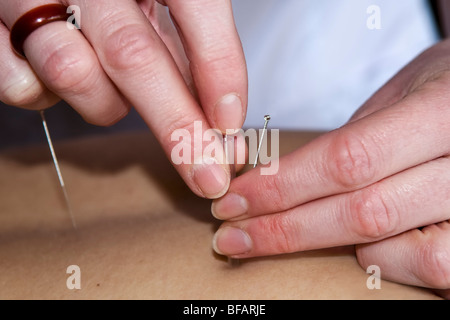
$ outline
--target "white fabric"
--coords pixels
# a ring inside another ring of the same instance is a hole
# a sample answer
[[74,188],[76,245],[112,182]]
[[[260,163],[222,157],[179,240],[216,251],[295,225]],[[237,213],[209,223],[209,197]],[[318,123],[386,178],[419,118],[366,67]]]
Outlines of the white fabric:
[[[245,127],[259,128],[263,125],[263,115],[268,114],[272,115],[271,128],[290,129],[331,130],[345,124],[351,116],[373,93],[419,53],[430,46],[438,40],[437,30],[427,0],[233,0],[236,23],[243,43],[248,65],[249,79],[249,111]],[[367,21],[371,16],[366,10],[373,5],[380,7],[381,29],[370,30],[367,26]]]

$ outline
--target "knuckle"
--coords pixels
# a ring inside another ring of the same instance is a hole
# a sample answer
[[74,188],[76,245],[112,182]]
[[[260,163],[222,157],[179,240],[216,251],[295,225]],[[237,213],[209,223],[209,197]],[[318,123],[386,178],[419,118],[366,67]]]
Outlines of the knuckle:
[[164,119],[164,124],[161,131],[158,133],[161,135],[162,141],[169,142],[171,141],[173,133],[178,130],[185,130],[192,134],[190,135],[194,137],[195,124],[195,120],[187,116],[182,110],[178,110],[177,112],[169,113],[160,119]]
[[146,28],[138,25],[127,24],[107,34],[105,38],[104,49],[104,54],[107,65],[108,63],[114,70],[137,70],[154,62],[156,62],[155,50],[153,50],[156,42],[152,39],[151,35]]
[[267,242],[265,242],[265,250],[270,250],[271,252],[282,253],[289,253],[294,252],[299,250],[295,245],[296,241],[293,235],[295,229],[293,229],[293,224],[291,218],[287,215],[280,214],[276,214],[269,217],[263,217],[259,219],[259,224],[257,227],[258,232],[262,235],[263,238],[267,239]]
[[280,211],[285,210],[289,208],[287,196],[285,191],[286,187],[283,180],[280,175],[271,175],[267,176],[263,176],[263,179],[261,179],[261,183],[257,184],[257,188],[260,190],[260,194],[267,194],[268,191],[270,195],[271,208],[275,208]]
[[435,239],[430,239],[422,248],[420,251],[420,258],[422,263],[419,266],[419,277],[424,283],[430,287],[438,289],[450,289],[450,249],[447,242],[440,241]]
[[236,70],[243,70],[241,66],[245,66],[245,63],[240,55],[236,52],[230,52],[225,48],[222,49],[216,48],[204,52],[200,60],[202,64],[203,69],[213,74],[221,73],[225,73],[232,72],[234,75]]
[[[188,143],[192,149],[191,156],[191,161],[196,161],[195,158],[199,151],[203,157],[205,144],[202,138],[201,144],[197,143],[196,137],[203,137],[204,131],[204,122],[198,122],[202,124],[201,128],[196,127],[196,120],[192,118],[180,111],[169,114],[165,117],[161,117],[164,122],[159,124],[159,130],[153,130],[157,136],[158,140],[161,141],[168,150],[173,150],[180,142],[178,139],[173,139],[174,135],[178,137],[176,133],[180,133],[183,138],[186,132],[189,135],[190,139],[182,138],[184,143]],[[201,129],[201,133],[197,131]]]
[[79,54],[79,49],[75,43],[67,43],[64,46],[53,51],[44,62],[43,69],[47,81],[49,86],[56,91],[61,93],[87,91],[92,89],[92,86],[94,71],[97,70],[96,60],[95,60]]
[[329,168],[331,176],[337,184],[347,189],[363,186],[373,180],[376,174],[376,169],[375,165],[378,160],[374,158],[374,154],[373,152],[369,154],[368,150],[374,150],[371,145],[369,149],[366,141],[363,138],[354,134],[349,134],[346,132],[342,132],[338,133],[331,145],[328,156],[330,161],[326,162],[331,164]]
[[347,212],[349,213],[350,226],[352,226],[354,233],[365,241],[372,241],[381,239],[393,233],[398,227],[400,221],[398,211],[392,201],[387,201],[386,196],[380,188],[374,185],[371,189],[364,189],[355,193],[349,197],[349,204]]

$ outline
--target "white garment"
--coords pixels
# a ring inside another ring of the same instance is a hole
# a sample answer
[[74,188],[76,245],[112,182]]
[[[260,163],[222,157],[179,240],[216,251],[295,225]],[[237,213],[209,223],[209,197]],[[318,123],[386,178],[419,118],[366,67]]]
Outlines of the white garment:
[[[247,60],[249,76],[249,111],[245,127],[260,128],[263,124],[263,115],[268,114],[272,115],[271,128],[290,129],[331,130],[341,126],[346,123],[353,113],[380,87],[418,54],[438,41],[438,34],[427,0],[233,0],[236,23],[242,40]],[[381,29],[370,30],[367,25],[367,21],[374,17],[367,9],[373,5],[379,6]]]

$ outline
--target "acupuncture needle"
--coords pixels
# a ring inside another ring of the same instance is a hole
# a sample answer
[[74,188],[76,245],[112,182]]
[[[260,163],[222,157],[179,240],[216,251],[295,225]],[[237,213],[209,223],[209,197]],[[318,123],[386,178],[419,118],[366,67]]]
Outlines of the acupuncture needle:
[[259,157],[262,146],[263,141],[267,130],[269,121],[271,120],[271,116],[269,115],[265,115],[264,118],[265,121],[263,129],[261,135],[257,152],[253,168],[257,168],[256,167],[258,164]]
[[46,118],[43,110],[41,110],[40,113],[44,130],[53,161],[57,174],[64,197],[65,201],[66,208],[70,216],[73,228],[76,230],[77,228],[72,209],[68,194],[62,174],[58,160],[54,149],[49,130],[47,124]]

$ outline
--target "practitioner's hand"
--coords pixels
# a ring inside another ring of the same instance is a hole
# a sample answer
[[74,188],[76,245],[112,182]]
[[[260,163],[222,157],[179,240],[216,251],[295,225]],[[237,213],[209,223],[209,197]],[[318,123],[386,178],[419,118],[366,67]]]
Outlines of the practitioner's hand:
[[[363,268],[373,265],[380,266],[382,278],[402,283],[438,289],[450,289],[450,137],[450,41],[446,41],[430,49],[411,63],[370,99],[344,127],[324,135],[306,146],[280,159],[278,175],[262,176],[258,168],[234,180],[227,195],[213,204],[213,215],[226,221],[215,235],[214,247],[220,253],[237,258],[273,255],[321,248],[356,244],[357,259]],[[448,295],[448,291],[441,291],[442,296]]]
[[[44,109],[53,105],[60,99],[64,99],[90,123],[107,126],[116,122],[127,114],[131,105],[135,107],[157,137],[169,156],[174,145],[170,135],[177,129],[187,129],[192,132],[195,121],[202,121],[203,131],[211,127],[223,130],[240,128],[244,121],[247,103],[247,78],[245,61],[241,44],[235,27],[230,0],[201,0],[191,1],[169,0],[119,0],[115,1],[103,0],[42,0],[20,1],[0,0],[0,100],[8,104],[29,109]],[[65,21],[52,22],[40,27],[29,36],[24,44],[25,60],[13,52],[10,42],[10,30],[19,17],[34,8],[54,3],[79,7],[81,30],[69,29]],[[224,194],[229,186],[229,169],[224,165],[196,165],[185,164],[176,167],[192,190],[201,196],[215,198]],[[167,5],[173,19],[173,24],[163,5]]]

